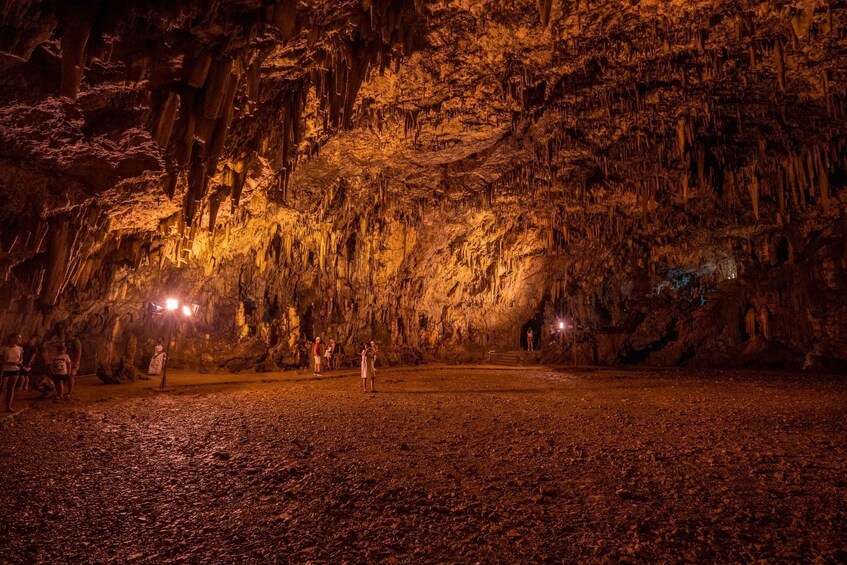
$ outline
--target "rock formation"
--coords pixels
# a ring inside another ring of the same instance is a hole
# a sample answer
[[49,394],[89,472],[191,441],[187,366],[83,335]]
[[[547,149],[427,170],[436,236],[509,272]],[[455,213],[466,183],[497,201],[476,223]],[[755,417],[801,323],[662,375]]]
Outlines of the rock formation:
[[161,1],[5,0],[0,4],[0,329],[58,335],[69,328],[83,334],[100,361],[115,362],[129,336],[139,336],[139,359],[147,341],[165,330],[147,306],[172,294],[200,306],[196,317],[178,323],[173,361],[206,370],[284,367],[296,363],[299,335],[334,337],[349,347],[374,337],[395,362],[481,359],[489,349],[516,349],[526,326],[540,331],[547,359],[606,364],[727,365],[838,367],[847,362],[847,154],[847,5],[833,0],[633,0],[205,0]]

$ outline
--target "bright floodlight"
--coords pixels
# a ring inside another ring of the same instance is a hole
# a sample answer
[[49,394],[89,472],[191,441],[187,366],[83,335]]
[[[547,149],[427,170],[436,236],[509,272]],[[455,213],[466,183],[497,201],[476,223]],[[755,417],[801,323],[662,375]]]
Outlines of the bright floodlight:
[[182,311],[185,316],[190,317],[193,313],[193,312],[192,308],[187,305],[183,305],[182,307]]
[[173,311],[177,309],[179,305],[179,303],[178,299],[173,298],[170,298],[166,299],[166,309],[170,311]]
[[565,321],[564,323],[563,321],[559,323],[559,328],[560,330],[564,330],[565,328]]

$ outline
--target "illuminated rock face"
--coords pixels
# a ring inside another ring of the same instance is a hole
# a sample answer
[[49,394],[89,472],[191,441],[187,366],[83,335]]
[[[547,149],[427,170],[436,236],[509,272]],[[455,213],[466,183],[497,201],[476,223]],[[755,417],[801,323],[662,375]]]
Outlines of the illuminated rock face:
[[[322,335],[352,345],[375,337],[392,360],[481,359],[488,350],[518,349],[527,324],[534,326],[547,359],[595,363],[840,366],[847,359],[845,95],[847,8],[816,2],[608,2],[427,0],[104,2],[64,3],[10,0],[0,10],[0,137],[2,329],[56,333],[69,326],[83,333],[101,361],[116,362],[129,335],[139,335],[139,359],[163,325],[146,314],[145,303],[173,294],[200,304],[199,314],[183,329],[173,359],[209,370],[296,365],[298,337]],[[578,325],[575,356],[570,326]]]

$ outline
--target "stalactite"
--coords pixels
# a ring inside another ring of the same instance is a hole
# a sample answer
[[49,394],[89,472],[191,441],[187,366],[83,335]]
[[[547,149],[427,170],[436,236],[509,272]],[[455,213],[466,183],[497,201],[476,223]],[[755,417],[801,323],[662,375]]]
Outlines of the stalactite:
[[153,117],[151,127],[151,134],[154,140],[162,147],[167,147],[172,133],[179,105],[179,98],[175,92],[171,91],[159,94],[158,99],[153,108]]
[[65,22],[61,40],[62,57],[61,62],[61,78],[60,95],[76,100],[77,93],[84,73],[85,50],[91,29],[91,21],[88,16],[94,16],[84,13],[91,10],[90,8],[84,12],[76,13]]
[[178,163],[182,166],[186,166],[189,161],[194,143],[195,131],[195,124],[194,103],[196,90],[191,89],[185,92],[180,93],[179,114],[175,127],[175,134],[172,138],[171,142],[176,146],[174,150]]
[[231,74],[227,82],[226,90],[222,98],[222,104],[221,113],[216,123],[210,146],[208,153],[208,157],[211,163],[210,168],[213,169],[214,165],[221,156],[224,150],[224,146],[233,116],[234,104],[239,82],[239,77],[235,74]]
[[292,38],[297,31],[298,24],[297,15],[297,0],[279,0],[272,6],[268,8],[271,22],[280,32],[281,38],[285,43]]
[[748,184],[748,188],[750,193],[752,206],[755,219],[758,223],[760,219],[759,212],[759,195],[760,187],[759,180],[754,171]]
[[191,226],[194,220],[198,205],[202,200],[205,195],[208,184],[207,165],[199,155],[195,152],[192,164],[188,174],[188,189],[185,194],[184,203],[184,215],[186,225]]
[[206,52],[202,53],[192,58],[187,60],[184,70],[185,81],[188,86],[198,89],[203,87],[206,81],[212,62],[212,57],[210,53]]
[[779,89],[784,92],[786,88],[785,83],[785,71],[784,52],[781,38],[778,38],[775,43],[774,48],[775,60],[775,64],[777,72],[778,82]]
[[211,233],[215,230],[217,217],[220,206],[220,196],[216,193],[209,196],[209,223],[208,228]]
[[208,120],[215,120],[221,116],[223,103],[231,77],[233,70],[233,60],[228,58],[213,63],[204,90],[204,96],[202,106],[202,116]]

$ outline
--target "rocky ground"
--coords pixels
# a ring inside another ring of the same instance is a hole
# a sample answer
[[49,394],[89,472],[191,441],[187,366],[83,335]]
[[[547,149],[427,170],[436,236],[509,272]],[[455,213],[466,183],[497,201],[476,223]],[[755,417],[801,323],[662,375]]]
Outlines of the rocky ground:
[[430,368],[383,371],[378,395],[360,393],[356,376],[286,379],[180,389],[172,394],[155,394],[137,387],[97,388],[70,405],[38,403],[0,429],[2,556],[3,562],[191,562],[396,562],[663,561],[847,561],[847,391],[843,378],[787,374],[670,371],[642,372]]

